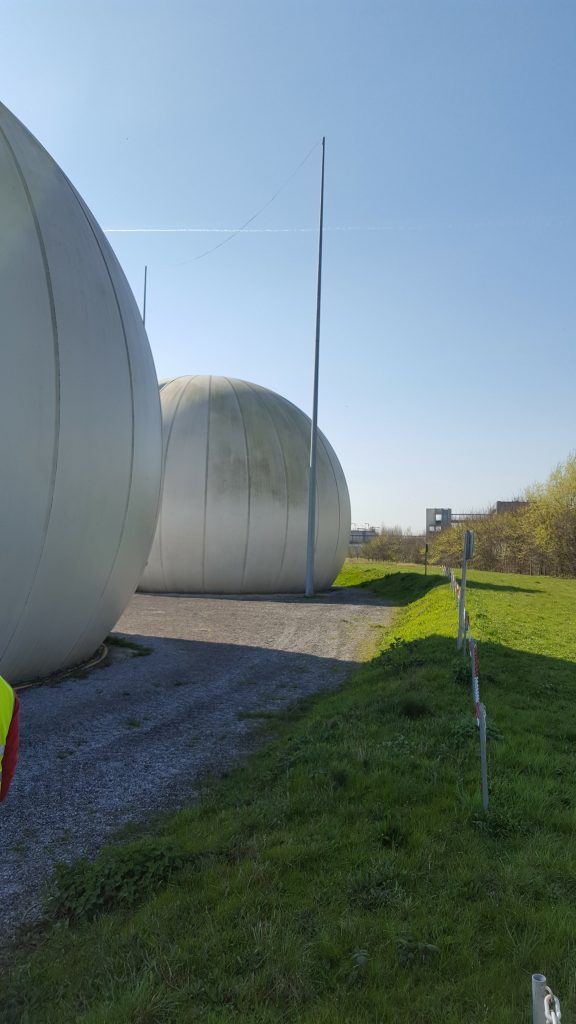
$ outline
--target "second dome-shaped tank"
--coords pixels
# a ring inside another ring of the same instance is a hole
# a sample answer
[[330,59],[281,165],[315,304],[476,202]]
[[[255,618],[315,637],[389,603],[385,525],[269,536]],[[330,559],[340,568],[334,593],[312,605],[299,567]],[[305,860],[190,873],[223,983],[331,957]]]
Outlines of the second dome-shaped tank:
[[[292,403],[270,390],[241,380],[212,376],[187,376],[161,382],[164,450],[164,486],[158,525],[150,557],[140,585],[141,590],[172,592],[240,593],[301,592],[305,586],[310,419]],[[320,433],[318,447],[316,533],[314,584],[317,591],[329,587],[340,570],[348,549],[350,525],[350,506],[347,486],[340,463],[326,438]]]

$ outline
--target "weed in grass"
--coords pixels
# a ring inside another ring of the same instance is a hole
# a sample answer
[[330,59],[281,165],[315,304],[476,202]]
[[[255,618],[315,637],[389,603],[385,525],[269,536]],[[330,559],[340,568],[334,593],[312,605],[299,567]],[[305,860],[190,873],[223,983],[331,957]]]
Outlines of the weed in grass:
[[471,817],[471,824],[477,830],[492,838],[505,841],[517,834],[521,834],[526,831],[526,825],[520,821],[517,814],[496,808],[490,808],[485,814],[480,815],[476,814]]
[[410,932],[409,932],[397,939],[398,953],[399,964],[404,967],[411,967],[419,963],[426,963],[436,956],[440,951],[437,945],[416,940]]
[[534,960],[534,954],[539,944],[539,935],[537,929],[533,927],[526,927],[525,921],[515,925],[504,920],[504,925],[510,940],[510,963],[517,967],[523,969]]
[[131,651],[134,657],[142,657],[150,655],[154,651],[152,647],[144,645],[120,636],[109,635],[105,642],[108,647],[122,648]]
[[128,728],[133,729],[141,727],[142,723],[140,719],[133,717],[129,717],[131,718],[126,719],[124,723],[125,727]]
[[359,743],[353,752],[353,756],[365,771],[369,770],[372,763],[371,759],[368,755],[368,747],[363,743]]
[[497,742],[503,739],[503,734],[498,727],[494,721],[492,717],[487,717],[486,726],[486,730],[487,740],[491,742]]
[[356,870],[352,875],[349,886],[349,899],[352,904],[356,904],[364,909],[375,910],[385,902],[392,882],[393,874],[393,866],[387,861],[371,865],[369,868]]
[[317,913],[309,907],[304,907],[298,914],[296,920],[296,924],[299,931],[308,937],[315,935],[317,930]]
[[435,714],[427,701],[412,697],[405,697],[399,703],[398,708],[399,714],[409,719],[414,720]]
[[468,660],[464,660],[463,657],[453,658],[451,670],[452,681],[459,686],[463,685],[467,686],[471,685],[471,670]]
[[445,746],[448,751],[455,750],[471,749],[474,742],[478,742],[478,731],[475,720],[471,712],[467,714],[459,716],[446,728],[444,736],[445,742]]
[[407,736],[401,733],[396,733],[390,740],[382,741],[381,747],[385,749],[388,759],[392,759],[399,760],[403,762],[410,752],[411,746]]
[[346,787],[350,779],[350,773],[345,769],[333,769],[330,773],[330,778],[333,784],[337,788],[342,788]]
[[408,841],[408,834],[404,827],[398,822],[394,820],[384,820],[379,837],[379,843],[382,847],[395,850],[406,846]]
[[403,640],[399,638],[395,638],[391,645],[382,653],[380,663],[383,670],[388,674],[393,674],[397,676],[425,663],[423,657],[418,654],[418,649],[416,643]]
[[182,868],[186,860],[183,852],[169,842],[159,841],[144,841],[132,845],[107,848],[92,864],[82,859],[72,864],[58,864],[51,887],[46,895],[44,907],[47,918],[52,921],[63,920],[74,923],[91,920],[104,911],[135,906],[148,892],[155,890],[168,883],[175,873]]
[[369,952],[365,949],[356,949],[351,956],[352,964],[351,977],[355,982],[359,982],[365,974],[368,966],[369,958]]
[[[444,756],[457,751],[471,751],[478,748],[479,738],[478,728],[472,709],[469,713],[459,716],[444,729],[440,750]],[[487,739],[491,742],[499,742],[503,737],[500,731],[492,720],[487,720]]]
[[368,868],[355,871],[350,880],[348,891],[350,904],[368,912],[375,912],[385,906],[389,908],[404,909],[409,902],[406,891],[395,876],[394,864],[387,861],[382,861],[371,864]]

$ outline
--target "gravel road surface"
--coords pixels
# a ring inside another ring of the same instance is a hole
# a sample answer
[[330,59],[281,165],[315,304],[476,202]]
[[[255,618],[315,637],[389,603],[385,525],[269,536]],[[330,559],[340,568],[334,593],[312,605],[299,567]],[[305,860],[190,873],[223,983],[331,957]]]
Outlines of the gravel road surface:
[[206,773],[224,770],[255,745],[258,736],[256,712],[282,708],[298,697],[339,685],[351,666],[373,650],[378,627],[390,622],[394,611],[363,591],[341,588],[313,600],[287,596],[243,597],[135,595],[113,634],[152,650],[148,656],[134,657],[131,649],[112,645],[110,662],[84,676],[21,691],[21,761],[8,798],[0,807],[0,918],[5,939],[20,924],[38,916],[40,890],[55,862],[95,855],[102,843],[124,823],[143,820],[153,811],[179,807],[193,799]]

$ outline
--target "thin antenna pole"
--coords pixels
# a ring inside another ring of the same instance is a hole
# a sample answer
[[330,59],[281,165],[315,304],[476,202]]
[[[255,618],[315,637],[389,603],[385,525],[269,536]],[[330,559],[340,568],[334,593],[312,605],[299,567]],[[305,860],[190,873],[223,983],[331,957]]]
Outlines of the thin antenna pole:
[[143,303],[143,312],[142,316],[144,327],[146,323],[146,310],[147,288],[147,265],[145,265],[144,274],[144,280]]
[[311,432],[309,480],[308,523],[306,573],[306,585],[305,592],[306,596],[312,596],[314,592],[314,555],[316,524],[316,483],[318,396],[321,298],[322,256],[323,230],[324,187],[325,150],[325,136],[322,140],[321,202],[320,207],[319,242],[317,297],[315,349],[313,407]]

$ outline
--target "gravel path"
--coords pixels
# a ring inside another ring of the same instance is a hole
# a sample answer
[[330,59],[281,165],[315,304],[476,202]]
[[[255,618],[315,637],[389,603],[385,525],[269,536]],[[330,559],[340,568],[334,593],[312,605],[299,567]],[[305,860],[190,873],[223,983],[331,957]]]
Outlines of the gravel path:
[[152,811],[179,807],[193,798],[205,773],[223,770],[257,743],[257,712],[281,708],[300,696],[339,685],[350,667],[373,648],[377,627],[390,622],[394,611],[363,591],[342,588],[312,600],[282,595],[256,599],[136,594],[116,627],[117,634],[153,650],[147,657],[134,657],[129,648],[111,647],[111,662],[82,677],[21,691],[21,761],[8,799],[0,806],[0,916],[4,938],[19,924],[37,917],[40,889],[55,862],[94,855],[109,835],[128,822],[142,820]]

